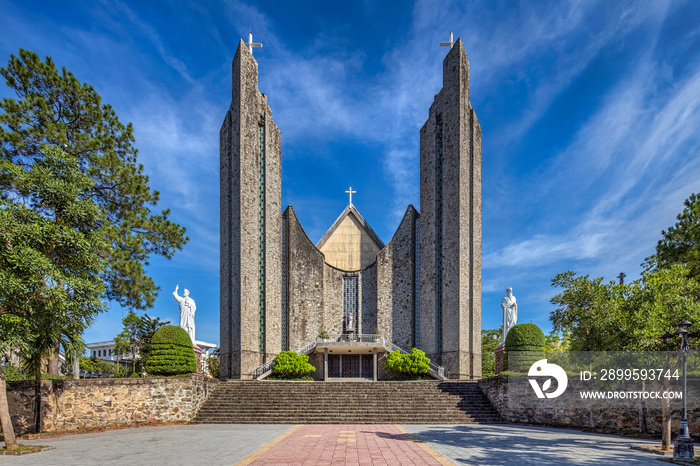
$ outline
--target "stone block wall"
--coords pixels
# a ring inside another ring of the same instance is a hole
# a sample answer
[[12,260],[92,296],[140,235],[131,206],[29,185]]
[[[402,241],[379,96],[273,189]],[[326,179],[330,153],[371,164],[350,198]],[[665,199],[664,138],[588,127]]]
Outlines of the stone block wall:
[[[142,379],[98,379],[41,381],[42,432],[58,432],[118,426],[168,422],[187,422],[192,420],[199,409],[218,383],[217,379],[193,375],[189,377]],[[8,402],[15,434],[20,435],[33,432],[35,388],[33,382],[7,382]]]
[[377,257],[377,274],[376,278],[377,300],[377,326],[380,332],[391,342],[408,351],[415,346],[415,311],[416,301],[415,296],[416,224],[419,214],[410,204],[396,232],[391,240],[380,252]]
[[361,296],[360,309],[361,330],[363,334],[373,334],[375,328],[378,328],[377,316],[378,302],[377,261],[360,272],[360,284],[361,288],[360,292]]
[[[293,208],[289,206],[284,213],[287,232],[286,236],[288,244],[286,248],[287,255],[286,299],[289,350],[295,351],[317,337],[323,328],[324,306],[324,279],[326,266],[323,255],[310,240],[299,223]],[[334,329],[326,328],[330,334]]]
[[[220,132],[221,254],[220,303],[221,378],[249,378],[255,367],[278,354],[281,349],[281,225],[281,145],[280,132],[275,124],[265,95],[258,90],[258,64],[244,43],[240,41],[232,65],[232,101]],[[262,279],[264,286],[264,294],[259,287]]]
[[[322,327],[330,334],[339,334],[343,333],[343,324],[344,320],[343,307],[343,277],[346,273],[325,263],[323,269],[324,282],[323,280],[323,322]],[[361,321],[357,323],[361,326]]]
[[[630,408],[616,407],[612,404],[601,402],[593,403],[588,408],[577,408],[556,399],[549,399],[537,408],[521,409],[510,408],[508,404],[509,397],[534,397],[529,385],[520,383],[516,387],[508,383],[508,375],[499,375],[480,380],[479,385],[502,417],[505,422],[556,427],[568,427],[633,434],[643,431],[639,426],[644,425],[647,433],[661,435],[661,426],[662,416],[660,400],[646,400],[643,410],[641,402],[636,406]],[[691,436],[697,438],[700,434],[700,393],[690,387],[688,397],[688,417]],[[677,408],[672,410],[672,431],[674,435],[678,432],[680,420],[680,402],[676,401],[673,406]],[[580,381],[570,377],[569,384],[575,391]],[[586,390],[591,388],[585,385]],[[689,381],[689,387],[693,385]]]
[[469,101],[469,63],[462,42],[458,39],[443,61],[443,87],[430,107],[428,119],[420,131],[421,228],[420,235],[420,345],[431,359],[446,367],[450,378],[477,379],[481,377],[481,154],[481,129]]

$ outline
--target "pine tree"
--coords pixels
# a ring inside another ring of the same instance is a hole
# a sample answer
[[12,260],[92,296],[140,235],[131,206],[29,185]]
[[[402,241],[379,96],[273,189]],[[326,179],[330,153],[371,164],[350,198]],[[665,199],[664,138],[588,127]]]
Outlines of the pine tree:
[[[132,125],[121,124],[112,106],[102,103],[101,98],[91,86],[81,83],[65,68],[58,70],[49,56],[42,62],[36,53],[20,49],[18,57],[12,55],[8,64],[0,73],[18,98],[4,98],[0,104],[0,287],[0,350],[10,344],[23,346],[30,371],[40,380],[42,358],[56,357],[58,348],[79,349],[82,344],[82,332],[105,307],[104,302],[109,299],[131,309],[145,309],[153,305],[158,289],[144,269],[153,253],[169,258],[188,241],[184,228],[170,221],[168,209],[158,214],[152,212],[159,200],[159,192],[151,190],[142,165],[138,164]],[[0,396],[0,419],[9,449],[13,440],[5,421],[7,408]]]

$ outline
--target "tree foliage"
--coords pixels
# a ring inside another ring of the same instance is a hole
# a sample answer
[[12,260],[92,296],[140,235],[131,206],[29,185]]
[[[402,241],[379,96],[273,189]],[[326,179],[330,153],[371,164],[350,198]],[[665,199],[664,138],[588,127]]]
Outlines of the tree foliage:
[[[21,348],[27,371],[35,377],[38,390],[42,367],[46,358],[56,357],[62,345],[68,356],[80,354],[83,350],[82,333],[104,307],[104,299],[114,300],[127,307],[140,309],[151,307],[158,288],[144,270],[150,255],[157,254],[169,258],[186,243],[185,229],[169,221],[167,209],[159,214],[150,212],[158,203],[158,193],[150,189],[142,165],[138,165],[132,126],[122,124],[111,106],[104,104],[91,86],[81,83],[65,68],[59,71],[49,56],[43,63],[35,53],[21,49],[18,57],[13,55],[0,73],[17,98],[4,98],[0,103],[0,351],[10,344]],[[0,400],[0,420],[6,430],[6,397]]]
[[[80,226],[75,229],[91,234],[100,246],[94,249],[103,261],[97,275],[106,286],[101,294],[127,307],[141,309],[152,306],[158,289],[144,269],[151,254],[158,254],[168,258],[188,240],[184,235],[185,229],[168,220],[169,210],[154,215],[150,210],[158,204],[159,194],[148,187],[148,179],[137,159],[132,125],[121,123],[112,107],[102,102],[100,97],[90,85],[79,82],[65,67],[60,72],[49,56],[43,63],[35,53],[20,48],[19,57],[12,55],[7,67],[0,70],[8,86],[17,94],[17,99],[5,98],[0,105],[0,158],[3,162],[0,180],[2,195],[7,204],[29,206],[33,213],[26,212],[35,222],[38,216],[52,220],[56,219],[55,213],[43,211],[41,194],[16,180],[26,178],[25,172],[36,173],[36,181],[44,184],[46,193],[59,197],[67,197],[62,186],[51,178],[67,165],[75,188],[71,192],[76,202],[86,204],[86,211],[74,205],[72,210],[61,210],[60,215],[73,214]],[[46,147],[60,147],[68,156],[55,155],[50,159],[46,154]],[[38,163],[42,170],[33,170]]]
[[658,337],[668,331],[673,333],[681,321],[686,320],[696,323],[700,322],[700,284],[689,276],[689,269],[678,264],[643,273],[642,278],[628,284],[621,285],[613,281],[607,284],[602,283],[602,278],[591,279],[587,276],[578,277],[571,271],[557,275],[551,282],[564,290],[550,301],[558,307],[549,315],[555,330],[568,332],[570,336],[570,350],[575,351],[658,351],[672,349],[673,342],[665,342]]
[[559,353],[564,352],[569,350],[570,341],[570,337],[569,333],[565,331],[561,332],[555,331],[557,330],[552,330],[545,338],[545,352],[550,353]]
[[220,374],[220,358],[218,354],[213,354],[215,355],[210,355],[207,359],[207,367],[210,375],[214,378],[218,379]]
[[150,346],[151,340],[156,331],[167,324],[167,322],[163,322],[157,317],[153,318],[147,315],[139,316],[134,312],[130,312],[122,319],[123,329],[114,339],[114,352],[119,356],[130,354],[132,361],[132,372],[136,371],[137,358],[139,359],[142,366],[145,365],[150,355]]
[[482,377],[486,378],[495,375],[495,356],[494,351],[501,342],[502,338],[502,325],[497,329],[482,329]]
[[688,267],[690,276],[696,279],[700,278],[700,195],[694,193],[684,202],[685,208],[677,217],[678,222],[673,226],[662,232],[662,238],[656,246],[656,261],[660,267],[672,264],[683,264]]

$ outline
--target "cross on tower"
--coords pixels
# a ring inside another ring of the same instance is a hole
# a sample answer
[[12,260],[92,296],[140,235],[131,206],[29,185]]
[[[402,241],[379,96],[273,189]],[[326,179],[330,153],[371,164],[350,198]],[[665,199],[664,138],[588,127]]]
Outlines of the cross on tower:
[[621,272],[616,278],[620,279],[619,280],[619,284],[622,285],[624,284],[624,279],[626,276],[627,275],[623,272]]
[[357,191],[353,191],[351,186],[350,185],[349,190],[345,191],[346,194],[349,194],[349,205],[352,205],[352,194],[355,194],[356,192]]
[[453,33],[454,32],[450,31],[450,35],[449,42],[442,42],[438,45],[441,46],[449,46],[450,48],[451,49],[455,43],[453,39]]
[[259,43],[253,43],[252,32],[253,31],[249,31],[249,37],[247,45],[252,55],[253,50],[254,46],[256,48],[261,48],[263,44]]

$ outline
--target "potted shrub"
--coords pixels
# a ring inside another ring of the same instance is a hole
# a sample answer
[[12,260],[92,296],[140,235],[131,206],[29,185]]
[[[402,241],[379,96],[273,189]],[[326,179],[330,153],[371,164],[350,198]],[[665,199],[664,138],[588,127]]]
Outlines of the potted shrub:
[[327,331],[325,330],[323,330],[319,333],[318,338],[322,340],[320,341],[326,342],[328,341],[330,337]]

